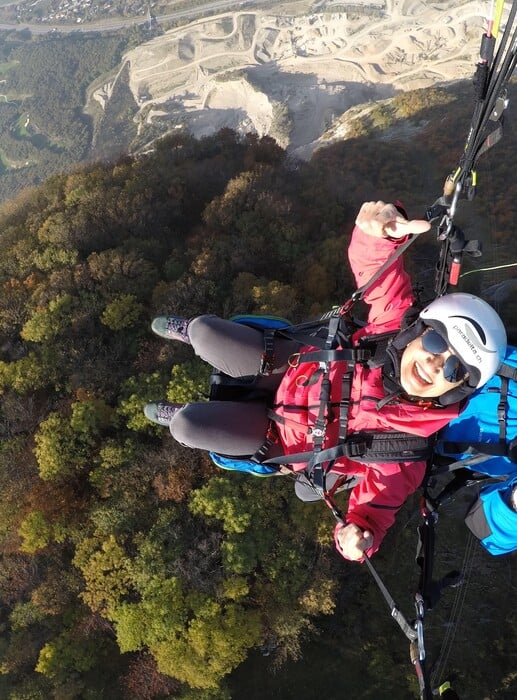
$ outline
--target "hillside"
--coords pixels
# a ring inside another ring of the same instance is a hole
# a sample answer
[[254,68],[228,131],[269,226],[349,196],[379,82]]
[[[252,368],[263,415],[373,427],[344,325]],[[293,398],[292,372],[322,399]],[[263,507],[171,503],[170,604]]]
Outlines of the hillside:
[[119,62],[123,53],[133,41],[140,42],[143,36],[138,28],[126,33],[108,34],[60,35],[51,33],[32,39],[30,34],[20,32],[0,33],[0,69],[2,88],[0,107],[0,201],[5,201],[27,187],[43,183],[52,174],[66,170],[90,159],[93,134],[93,120],[83,109],[88,86],[100,76],[106,76]]
[[478,55],[486,8],[476,0],[458,4],[426,3],[412,0],[346,4],[304,1],[288,3],[272,2],[258,10],[248,3],[234,12],[227,12],[169,29],[167,23],[140,26],[118,32],[85,30],[67,34],[54,31],[32,37],[29,30],[0,33],[2,100],[0,104],[0,201],[4,201],[27,186],[41,184],[52,174],[92,160],[117,159],[121,154],[146,151],[157,137],[183,130],[199,138],[225,128],[271,136],[293,156],[308,159],[322,137],[351,107],[388,98],[413,89],[438,85],[472,76]]
[[[253,130],[260,136],[269,134],[296,156],[308,157],[320,137],[336,119],[352,106],[393,96],[397,93],[470,77],[477,58],[485,8],[478,2],[445,5],[409,0],[401,2],[388,0],[379,3],[331,4],[320,1],[310,11],[303,2],[303,14],[294,11],[275,14],[275,8],[224,13],[169,30],[124,54],[120,68],[110,81],[90,91],[90,102],[113,114],[113,103],[120,99],[113,93],[118,89],[131,94],[135,134],[129,150],[145,146],[158,133],[182,128],[199,138],[226,126],[242,133]],[[101,126],[93,142],[99,154],[110,148],[110,139],[105,137]],[[118,110],[127,113],[129,103],[127,97]]]
[[[200,313],[271,313],[299,320],[326,310],[350,291],[352,284],[344,253],[359,203],[365,198],[402,198],[413,217],[434,200],[461,150],[469,100],[445,91],[412,93],[358,122],[356,136],[317,152],[310,162],[294,162],[270,137],[240,136],[227,130],[199,141],[181,134],[163,139],[150,154],[56,176],[1,207],[0,226],[4,254],[0,261],[0,429],[1,433],[0,578],[2,625],[0,693],[4,698],[214,699],[274,697],[316,699],[326,687],[328,696],[411,700],[417,690],[405,643],[363,568],[341,560],[332,549],[332,515],[320,504],[303,504],[295,498],[290,479],[256,479],[217,471],[205,456],[175,444],[167,432],[145,421],[141,410],[146,401],[162,397],[181,402],[196,398],[206,390],[207,368],[182,345],[163,342],[148,331],[153,315],[174,309],[188,316]],[[515,559],[495,560],[479,550],[448,668],[465,697],[504,700],[515,697],[515,613],[511,601]],[[511,175],[516,131],[508,128],[504,151],[494,149],[480,172],[480,198],[462,208],[458,219],[470,237],[482,235],[499,262],[512,261],[516,201]],[[409,616],[415,574],[413,559],[417,501],[407,503],[376,562]],[[461,500],[441,517],[437,567],[442,574],[461,565],[466,537]],[[421,284],[431,284],[438,245],[431,234],[407,256],[408,267]],[[430,650],[437,655],[453,601],[451,596],[429,620]],[[464,289],[488,290],[508,281],[507,270],[465,277]],[[517,315],[514,299],[505,297],[498,305],[513,334]],[[419,139],[407,139],[408,123],[419,129]],[[447,104],[447,130],[440,118]],[[400,115],[411,107],[411,120]]]

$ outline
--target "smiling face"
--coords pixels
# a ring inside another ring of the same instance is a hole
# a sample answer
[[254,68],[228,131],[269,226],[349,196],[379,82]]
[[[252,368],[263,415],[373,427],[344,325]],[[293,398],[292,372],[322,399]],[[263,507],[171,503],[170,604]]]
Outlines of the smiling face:
[[459,386],[463,383],[463,379],[453,382],[446,380],[443,372],[444,364],[453,354],[449,348],[441,353],[432,353],[424,348],[422,342],[422,334],[408,344],[402,354],[400,370],[400,383],[407,394],[422,398],[435,398],[441,396],[452,389]]

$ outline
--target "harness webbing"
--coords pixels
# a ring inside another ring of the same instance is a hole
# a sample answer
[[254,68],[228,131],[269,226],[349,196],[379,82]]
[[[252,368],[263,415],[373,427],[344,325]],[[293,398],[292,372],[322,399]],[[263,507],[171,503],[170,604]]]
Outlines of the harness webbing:
[[400,627],[410,642],[417,640],[417,633],[414,627],[411,626],[402,612],[401,612],[382,579],[371,562],[370,558],[365,554],[364,559],[365,563],[387,603],[392,616]]
[[298,359],[298,364],[310,362],[321,362],[326,363],[340,361],[347,361],[351,363],[367,361],[371,355],[370,351],[353,348],[344,348],[346,349],[323,350],[307,352],[300,355]]
[[[304,473],[323,499],[328,494],[325,483],[326,474],[331,468],[335,460],[343,456],[365,462],[389,461],[393,462],[425,460],[429,458],[431,450],[428,439],[394,431],[388,431],[384,433],[365,432],[352,436],[347,435],[351,388],[356,363],[366,363],[372,356],[371,349],[356,347],[342,347],[343,341],[351,343],[351,330],[344,333],[342,327],[344,319],[350,319],[349,313],[356,302],[364,298],[366,293],[416,239],[417,235],[413,234],[397,246],[391,255],[363,286],[359,287],[341,307],[332,310],[323,316],[320,321],[328,320],[328,331],[325,339],[317,333],[313,335],[315,324],[311,322],[277,331],[279,335],[296,340],[301,344],[319,348],[318,350],[296,355],[296,363],[319,362],[319,368],[315,376],[319,373],[321,380],[318,415],[312,429],[313,450],[265,460],[265,464],[278,465],[283,464],[308,463]],[[342,378],[339,408],[339,424],[338,445],[323,449],[331,407],[331,388],[330,371],[332,362],[347,362],[347,367]],[[287,422],[289,420],[270,412],[270,417],[276,422]]]
[[[507,458],[512,462],[517,463],[517,438],[507,443],[506,442],[492,443],[468,441],[464,442],[442,442],[444,451],[450,453],[460,453],[473,454],[475,461],[469,462],[472,464],[483,461],[488,457],[498,456]],[[453,464],[465,465],[468,461],[466,460],[460,460]],[[448,471],[452,471],[449,465]]]
[[[319,451],[317,457],[313,463],[320,464],[330,461],[334,461],[341,457],[346,457],[351,460],[367,463],[373,463],[381,461],[393,463],[397,462],[426,460],[432,455],[433,446],[428,438],[395,431],[362,431],[346,437],[346,442]],[[286,462],[294,464],[309,462],[314,453],[310,450],[269,459],[264,463],[269,464],[285,464]],[[283,418],[279,418],[280,423]]]
[[494,456],[505,457],[517,464],[517,438],[508,441],[507,428],[508,393],[510,380],[517,380],[517,368],[503,362],[496,373],[501,379],[500,397],[497,407],[499,441],[495,443],[470,441],[443,441],[442,446],[442,451],[451,454],[470,454],[470,457],[445,466],[441,473],[461,468],[465,466],[472,466]]

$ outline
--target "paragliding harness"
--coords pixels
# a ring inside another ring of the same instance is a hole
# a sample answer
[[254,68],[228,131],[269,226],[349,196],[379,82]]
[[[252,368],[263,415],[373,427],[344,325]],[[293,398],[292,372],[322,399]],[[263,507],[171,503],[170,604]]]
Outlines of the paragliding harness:
[[[462,195],[472,200],[476,190],[477,182],[476,165],[478,158],[501,139],[504,113],[508,104],[507,84],[517,64],[517,30],[514,26],[517,12],[517,0],[512,3],[506,26],[495,57],[493,56],[504,0],[496,0],[494,15],[489,17],[487,31],[483,34],[475,78],[476,103],[463,153],[458,166],[447,178],[442,196],[425,212],[427,220],[437,224],[437,232],[441,247],[435,282],[436,297],[445,294],[450,287],[458,285],[463,255],[479,256],[481,251],[478,241],[466,241],[462,231],[454,222],[458,199]],[[424,481],[421,508],[422,522],[418,529],[419,539],[416,558],[420,569],[420,578],[414,600],[416,616],[410,623],[402,613],[366,554],[364,561],[385,599],[393,617],[410,643],[410,656],[418,678],[421,700],[433,700],[434,694],[427,665],[424,637],[424,615],[436,604],[443,588],[461,583],[453,572],[437,583],[432,579],[434,543],[434,527],[437,520],[437,509],[459,489],[473,481],[472,475],[433,500],[429,496],[428,488],[433,477],[432,469]],[[322,448],[322,440],[310,458],[313,469],[313,483],[317,484],[323,498],[339,522],[345,524],[345,519],[326,488],[324,462],[336,458]],[[332,347],[334,335],[331,331],[330,318],[333,324],[348,313],[355,301],[362,297],[358,289],[348,302],[336,312],[330,312],[328,334],[322,351],[329,353],[333,351]],[[499,445],[483,445],[480,455],[493,454],[492,450],[509,450],[503,454],[515,455],[515,444],[503,445],[501,440]],[[396,252],[400,255],[415,237],[410,236],[405,244],[401,245]],[[322,359],[323,370],[330,359]],[[264,366],[267,367],[267,349]],[[436,475],[442,466],[434,469]],[[466,466],[465,460],[458,468]]]
[[[438,298],[459,282],[463,254],[477,257],[482,254],[478,241],[466,241],[462,231],[454,222],[458,199],[462,195],[471,200],[475,194],[477,183],[476,165],[478,158],[501,139],[504,111],[508,105],[507,84],[517,64],[517,0],[513,1],[502,37],[495,58],[493,56],[504,0],[496,0],[494,15],[488,18],[488,29],[482,37],[479,61],[474,79],[476,102],[464,150],[458,166],[447,178],[442,196],[425,212],[427,220],[437,224],[437,236],[441,246],[435,281],[435,293]],[[508,379],[516,379],[516,368],[503,365],[500,371],[503,379],[498,412],[500,440],[495,444],[477,443],[447,445],[452,452],[471,451],[469,458],[448,464],[431,465],[422,486],[421,511],[422,522],[418,529],[417,562],[420,569],[420,577],[414,599],[416,615],[411,624],[400,611],[381,578],[366,554],[364,561],[389,606],[391,613],[410,643],[410,656],[418,677],[421,700],[431,700],[435,695],[426,663],[424,636],[424,615],[437,603],[443,589],[461,584],[459,572],[452,572],[439,581],[433,581],[434,538],[439,506],[449,501],[460,489],[490,478],[465,468],[494,455],[507,457],[517,462],[517,441],[506,441],[506,398],[504,386]],[[455,477],[438,496],[431,498],[429,491],[439,473],[455,473]],[[336,518],[344,523],[344,519],[336,508]]]
[[[383,361],[388,343],[399,332],[397,331],[362,338],[357,347],[352,347],[351,336],[362,324],[351,316],[351,309],[414,240],[417,236],[409,236],[367,283],[357,290],[344,305],[329,312],[316,321],[289,327],[284,319],[240,316],[232,320],[263,329],[265,346],[260,374],[267,375],[274,365],[273,347],[276,334],[317,350],[296,354],[297,363],[318,362],[321,381],[318,416],[311,430],[313,450],[269,458],[268,451],[274,439],[274,426],[259,450],[252,457],[237,458],[210,452],[211,459],[222,468],[244,471],[259,476],[273,475],[284,464],[306,464],[304,474],[317,495],[334,510],[332,496],[346,478],[336,481],[331,490],[327,489],[326,478],[336,459],[343,457],[364,463],[412,461],[428,460],[432,453],[435,440],[397,431],[363,431],[347,436],[348,416],[352,381],[356,363]],[[233,379],[218,371],[213,371],[210,381],[210,400],[272,400],[271,396],[257,388],[255,377]],[[346,370],[343,374],[339,407],[339,436],[337,444],[331,447],[324,447],[331,395],[330,370],[333,362],[346,362]],[[285,420],[270,409],[268,414],[273,424]]]

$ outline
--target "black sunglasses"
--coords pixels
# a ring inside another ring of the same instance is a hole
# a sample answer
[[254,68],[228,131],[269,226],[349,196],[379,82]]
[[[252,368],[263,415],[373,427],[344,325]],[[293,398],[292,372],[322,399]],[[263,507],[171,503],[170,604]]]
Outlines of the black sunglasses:
[[[453,354],[448,357],[444,364],[443,369],[444,377],[448,382],[453,383],[464,380],[468,373],[467,369],[456,355]],[[422,336],[422,347],[427,351],[436,355],[441,354],[449,350],[449,346],[447,342],[438,332],[433,329],[428,329]]]

